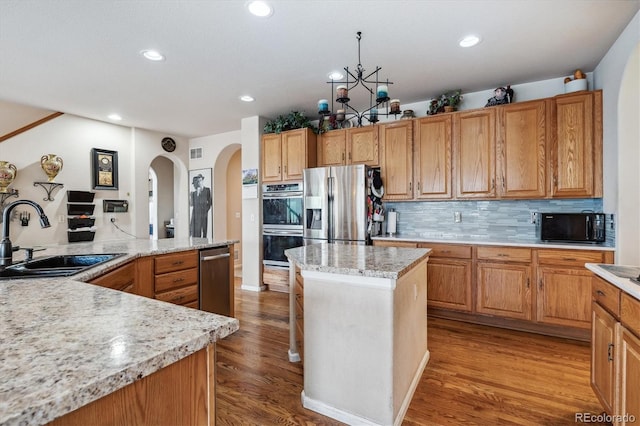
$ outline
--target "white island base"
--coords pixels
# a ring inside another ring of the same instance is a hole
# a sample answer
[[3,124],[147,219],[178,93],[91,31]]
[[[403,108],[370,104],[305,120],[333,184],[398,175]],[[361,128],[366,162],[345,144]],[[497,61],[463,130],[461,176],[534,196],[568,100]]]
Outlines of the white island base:
[[304,387],[302,401],[304,407],[348,424],[367,425],[400,425],[403,419],[430,355],[427,348],[426,273],[428,257],[399,278],[384,278],[305,270],[301,271],[304,281]]

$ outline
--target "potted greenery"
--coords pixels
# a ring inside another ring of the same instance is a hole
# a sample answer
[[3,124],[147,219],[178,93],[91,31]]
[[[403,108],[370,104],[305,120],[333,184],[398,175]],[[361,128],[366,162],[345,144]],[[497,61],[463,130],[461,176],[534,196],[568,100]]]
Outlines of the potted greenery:
[[461,89],[450,91],[441,95],[437,98],[432,100],[429,105],[428,115],[433,115],[438,113],[447,112],[451,112],[455,110],[463,98],[461,94]]
[[317,130],[312,124],[309,119],[305,116],[303,112],[293,111],[286,115],[279,115],[276,119],[268,121],[263,128],[264,133],[279,133],[290,130],[302,128],[311,128],[316,134]]

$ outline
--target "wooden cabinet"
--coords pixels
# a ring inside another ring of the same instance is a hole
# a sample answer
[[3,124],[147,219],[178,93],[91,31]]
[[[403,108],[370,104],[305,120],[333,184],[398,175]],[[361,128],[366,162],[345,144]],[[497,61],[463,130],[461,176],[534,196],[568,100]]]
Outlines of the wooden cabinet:
[[385,191],[383,199],[387,201],[392,200],[407,200],[413,198],[413,120],[400,120],[387,124],[381,125],[379,131],[381,151],[381,177],[384,185]]
[[456,180],[455,189],[456,198],[495,198],[496,194],[495,169],[495,116],[496,112],[495,108],[488,108],[481,110],[476,110],[454,114],[453,126],[454,168],[454,175]]
[[262,140],[262,178],[264,182],[284,181],[295,180],[302,180],[302,172],[304,168],[315,166],[317,153],[316,142],[316,135],[308,128],[287,131],[280,134],[271,134],[263,135]]
[[181,252],[157,256],[154,260],[154,298],[172,303],[186,306],[194,308],[198,308],[198,267],[199,259],[197,251],[193,250],[191,251]]
[[593,275],[592,333],[591,350],[591,386],[607,413],[614,416],[614,425],[624,425],[632,423],[632,419],[640,418],[640,353],[640,301],[599,277]]
[[583,267],[585,263],[612,263],[612,253],[598,251],[555,249],[537,250],[538,258],[538,265],[537,276],[538,284],[536,302],[536,321],[543,323],[554,324],[587,329],[591,328],[592,273]]
[[476,288],[477,293],[476,308],[477,313],[491,314],[502,317],[531,320],[531,249],[527,248],[499,247],[487,247],[481,246],[477,247]]
[[546,100],[524,102],[501,106],[496,109],[497,113],[497,178],[500,198],[544,198],[546,194],[547,144],[547,133]]
[[452,114],[442,114],[416,120],[414,124],[414,170],[415,194],[414,199],[450,199],[452,196],[451,181],[452,125]]
[[591,386],[603,406],[608,413],[614,413],[615,367],[616,326],[617,322],[613,316],[596,303],[593,303],[592,314],[591,357]]
[[598,197],[602,195],[602,108],[601,91],[595,92],[582,92],[574,94],[558,96],[551,101],[553,112],[551,154],[552,182],[551,187],[551,197]]
[[131,261],[105,274],[88,281],[92,284],[134,294],[138,294],[136,286],[136,261]]
[[434,243],[419,243],[418,247],[432,249],[427,266],[427,308],[441,308],[469,312],[473,311],[472,296],[472,248],[468,245],[461,245]]
[[365,164],[374,167],[379,165],[378,132],[378,126],[366,126],[357,128],[337,130],[326,132],[318,136],[318,142],[317,146],[318,156],[318,166],[334,166],[356,164]]

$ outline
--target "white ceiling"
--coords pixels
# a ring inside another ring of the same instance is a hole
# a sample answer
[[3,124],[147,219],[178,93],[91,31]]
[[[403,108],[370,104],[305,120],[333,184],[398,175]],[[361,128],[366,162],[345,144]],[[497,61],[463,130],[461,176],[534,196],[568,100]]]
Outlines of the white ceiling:
[[[109,113],[117,112],[125,118],[120,124],[191,137],[209,135],[240,129],[240,118],[257,115],[272,118],[296,109],[315,119],[317,99],[331,97],[326,74],[344,67],[354,68],[358,62],[356,31],[362,31],[361,61],[367,72],[382,66],[380,77],[394,81],[389,94],[405,103],[428,99],[453,88],[468,92],[568,75],[578,68],[591,73],[640,7],[640,0],[441,0],[349,1],[273,0],[274,15],[264,20],[247,14],[244,0],[0,0],[0,100],[107,121]],[[482,43],[471,49],[461,49],[456,42],[470,32],[482,36]],[[166,55],[165,62],[153,63],[141,58],[139,51],[153,47]],[[257,101],[243,104],[238,97],[250,93]]]

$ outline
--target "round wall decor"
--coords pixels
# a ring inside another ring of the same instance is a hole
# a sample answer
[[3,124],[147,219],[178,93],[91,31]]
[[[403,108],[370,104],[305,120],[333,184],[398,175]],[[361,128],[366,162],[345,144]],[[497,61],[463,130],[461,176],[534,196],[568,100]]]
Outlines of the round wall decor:
[[163,149],[168,152],[173,152],[176,148],[176,143],[173,138],[168,137],[166,137],[162,139],[161,144]]

